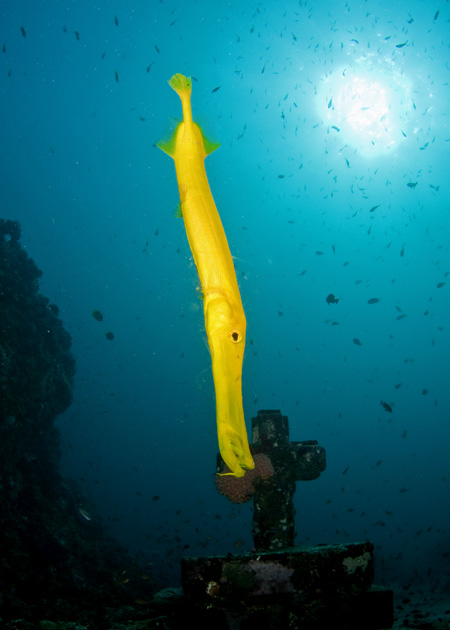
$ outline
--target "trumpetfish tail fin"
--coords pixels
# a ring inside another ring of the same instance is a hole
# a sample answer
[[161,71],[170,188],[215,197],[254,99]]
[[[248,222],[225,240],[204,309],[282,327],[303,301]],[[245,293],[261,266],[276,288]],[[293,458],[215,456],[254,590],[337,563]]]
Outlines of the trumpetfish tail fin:
[[202,138],[205,156],[206,157],[218,148],[221,144],[208,139],[200,125],[192,120],[191,102],[192,84],[192,79],[181,74],[174,74],[169,81],[169,84],[172,88],[179,96],[181,100],[183,112],[183,121],[178,123],[172,134],[168,137],[164,138],[156,143],[158,147],[175,160],[176,139],[180,126],[192,123],[198,130]]
[[192,90],[192,81],[190,77],[187,77],[178,73],[173,75],[169,81],[169,85],[173,88],[182,99],[186,95],[190,97]]

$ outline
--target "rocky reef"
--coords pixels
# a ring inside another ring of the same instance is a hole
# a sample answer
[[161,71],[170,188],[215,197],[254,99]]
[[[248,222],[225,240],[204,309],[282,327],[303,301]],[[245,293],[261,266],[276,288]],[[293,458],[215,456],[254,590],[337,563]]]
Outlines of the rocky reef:
[[107,534],[93,507],[72,482],[62,479],[59,470],[60,455],[58,430],[53,421],[71,404],[75,362],[70,350],[71,339],[59,317],[58,308],[38,292],[41,272],[20,244],[21,231],[18,222],[0,219],[0,625],[4,628],[41,628],[43,620],[90,622],[95,618],[95,627],[111,627],[111,616],[120,616],[119,608],[135,601],[144,604],[151,588],[148,576],[142,581],[142,570]]

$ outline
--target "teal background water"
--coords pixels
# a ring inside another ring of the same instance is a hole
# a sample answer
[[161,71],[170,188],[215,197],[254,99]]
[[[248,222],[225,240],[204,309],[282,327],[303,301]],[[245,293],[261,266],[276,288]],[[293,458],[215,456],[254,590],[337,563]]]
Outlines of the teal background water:
[[[289,416],[292,440],[316,439],[327,450],[327,469],[318,481],[297,484],[297,543],[340,542],[369,538],[376,544],[377,580],[386,583],[444,579],[448,574],[449,530],[449,277],[449,3],[411,2],[154,2],[37,1],[2,3],[0,11],[1,216],[22,222],[22,243],[44,274],[40,290],[59,306],[64,323],[72,336],[77,369],[73,406],[57,421],[62,435],[63,474],[74,477],[92,497],[111,532],[166,583],[177,583],[180,556],[251,550],[251,504],[232,506],[213,487],[216,455],[215,400],[197,276],[181,220],[173,217],[178,195],[173,161],[154,146],[181,114],[180,100],[166,83],[175,71],[194,76],[193,107],[198,119],[222,147],[206,160],[207,173],[234,259],[247,319],[247,338],[242,395],[248,425],[258,409],[280,409]],[[375,86],[362,104],[358,130],[350,124],[347,112],[361,95],[338,96],[344,78],[362,75]],[[371,136],[362,112],[374,111],[377,92],[386,89],[387,118],[379,139]],[[95,308],[104,313],[102,323],[91,317]],[[330,292],[340,301],[327,304]]]

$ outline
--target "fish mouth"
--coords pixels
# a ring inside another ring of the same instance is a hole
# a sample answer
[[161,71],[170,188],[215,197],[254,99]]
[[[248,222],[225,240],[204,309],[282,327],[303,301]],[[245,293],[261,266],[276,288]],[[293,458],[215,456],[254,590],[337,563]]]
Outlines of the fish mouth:
[[212,358],[213,375],[216,397],[216,410],[218,439],[221,456],[231,472],[229,474],[239,477],[244,476],[246,471],[254,468],[254,462],[249,447],[244,415],[242,397],[242,370],[245,341],[245,334],[237,328],[230,328],[220,334],[216,334],[210,342]]

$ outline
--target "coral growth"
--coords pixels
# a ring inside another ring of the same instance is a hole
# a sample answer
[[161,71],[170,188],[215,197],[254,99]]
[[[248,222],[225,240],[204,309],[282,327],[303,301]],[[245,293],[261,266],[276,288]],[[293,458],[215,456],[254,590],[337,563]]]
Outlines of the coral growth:
[[269,479],[274,473],[274,469],[268,456],[262,453],[254,455],[255,468],[246,472],[244,476],[239,478],[227,474],[229,470],[226,464],[220,474],[216,474],[215,480],[216,486],[218,491],[229,499],[232,503],[243,503],[250,500],[256,489],[255,485],[258,481]]

